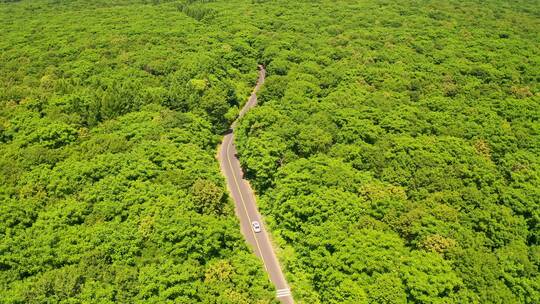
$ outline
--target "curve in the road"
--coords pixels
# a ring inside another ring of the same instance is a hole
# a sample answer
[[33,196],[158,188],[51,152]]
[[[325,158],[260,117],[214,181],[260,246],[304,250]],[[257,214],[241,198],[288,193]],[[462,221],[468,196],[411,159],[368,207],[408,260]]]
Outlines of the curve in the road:
[[[266,72],[264,66],[259,66],[259,77],[256,85],[249,99],[240,112],[238,118],[231,126],[230,132],[224,136],[218,156],[220,164],[221,170],[226,179],[229,192],[235,203],[235,212],[240,221],[241,231],[247,241],[252,247],[255,253],[262,261],[271,281],[275,285],[276,291],[276,296],[281,303],[292,304],[294,301],[291,292],[278,261],[268,234],[257,208],[255,195],[248,181],[244,179],[243,172],[237,157],[237,152],[234,142],[234,130],[236,126],[236,122],[250,109],[255,106],[257,102],[257,98],[256,94],[264,81]],[[256,233],[252,228],[252,221],[258,221],[261,225],[261,231]]]

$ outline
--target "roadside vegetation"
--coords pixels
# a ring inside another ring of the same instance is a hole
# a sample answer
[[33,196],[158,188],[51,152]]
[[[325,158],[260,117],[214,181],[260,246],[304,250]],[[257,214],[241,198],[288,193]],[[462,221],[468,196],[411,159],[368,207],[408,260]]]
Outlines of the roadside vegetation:
[[256,82],[258,63],[265,64],[268,75],[257,106],[241,120],[236,138],[241,162],[258,195],[260,208],[278,245],[284,269],[298,303],[540,303],[540,53],[540,5],[534,1],[329,1],[259,1],[25,0],[0,3],[0,165],[0,303],[274,303],[274,293],[261,264],[244,242],[214,156],[218,142]]

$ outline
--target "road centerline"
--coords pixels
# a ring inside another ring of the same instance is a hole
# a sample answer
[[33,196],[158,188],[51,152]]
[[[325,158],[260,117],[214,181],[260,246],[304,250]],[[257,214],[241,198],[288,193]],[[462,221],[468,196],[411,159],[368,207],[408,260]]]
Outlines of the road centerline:
[[[226,157],[228,161],[230,170],[231,170],[233,178],[234,181],[243,206],[244,208],[244,212],[246,213],[246,217],[247,217],[250,224],[252,223],[252,220],[247,209],[244,198],[243,197],[242,192],[235,174],[230,158],[230,148],[232,145],[232,141],[233,137],[231,136],[228,144],[226,148]],[[255,240],[258,252],[261,257],[264,266],[267,273],[268,275],[268,270],[265,259],[259,244],[257,237],[254,232],[250,227],[251,234],[252,234]]]
[[276,255],[270,236],[265,227],[261,227],[261,231],[255,232],[253,228],[253,219],[261,221],[262,217],[260,214],[256,203],[257,199],[254,192],[249,183],[244,177],[242,169],[234,142],[234,131],[239,120],[252,108],[257,104],[257,92],[265,80],[265,71],[264,66],[259,65],[259,77],[256,85],[246,104],[242,108],[237,118],[230,126],[230,132],[223,137],[222,144],[219,152],[217,156],[219,160],[222,172],[226,180],[230,195],[235,204],[235,212],[239,220],[241,231],[252,252],[256,254],[260,258],[263,263],[264,269],[268,277],[275,287],[275,297],[280,302],[284,304],[294,304],[294,300],[288,284]]

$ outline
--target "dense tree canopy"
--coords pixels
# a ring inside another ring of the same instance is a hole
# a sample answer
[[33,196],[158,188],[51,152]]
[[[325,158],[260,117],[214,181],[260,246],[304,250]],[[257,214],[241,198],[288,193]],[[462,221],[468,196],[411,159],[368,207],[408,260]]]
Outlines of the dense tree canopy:
[[300,298],[309,303],[535,303],[540,301],[538,252],[540,191],[539,158],[540,150],[539,40],[538,5],[527,2],[514,3],[436,2],[341,1],[336,6],[329,1],[280,3],[281,9],[275,9],[275,2],[258,7],[265,12],[258,22],[268,40],[262,51],[269,75],[259,98],[262,105],[250,112],[241,122],[237,140],[241,160],[261,197],[261,206],[283,250],[283,260]]
[[232,32],[202,25],[175,5],[162,6],[148,5],[138,1],[21,1],[0,6],[0,204],[0,303],[272,303],[274,296],[266,274],[243,240],[214,157],[219,135],[234,117],[241,100],[245,100],[256,78],[257,62],[252,50]]
[[312,1],[182,0],[33,0],[0,3],[0,246],[0,300],[7,303],[272,303],[274,294],[262,266],[243,241],[214,156],[220,138],[251,91],[259,63],[266,65],[268,76],[259,96],[259,104],[240,121],[236,139],[240,160],[259,197],[260,208],[273,235],[296,300],[301,303],[540,303],[540,104],[539,3],[534,1],[450,1],[320,0]]

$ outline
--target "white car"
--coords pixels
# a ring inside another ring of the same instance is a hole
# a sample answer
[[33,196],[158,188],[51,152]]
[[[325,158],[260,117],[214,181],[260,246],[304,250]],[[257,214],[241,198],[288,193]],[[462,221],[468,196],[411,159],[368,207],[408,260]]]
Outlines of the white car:
[[253,221],[252,224],[253,229],[255,233],[257,233],[261,232],[261,227],[258,221]]

